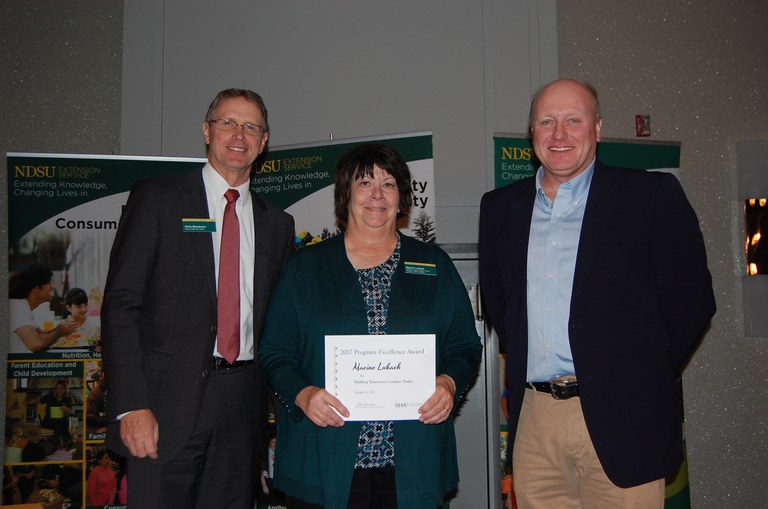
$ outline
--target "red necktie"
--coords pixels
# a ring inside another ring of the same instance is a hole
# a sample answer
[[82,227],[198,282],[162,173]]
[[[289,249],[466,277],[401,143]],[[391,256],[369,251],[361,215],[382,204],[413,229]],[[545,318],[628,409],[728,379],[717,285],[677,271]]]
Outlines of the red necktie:
[[239,222],[236,212],[235,205],[240,193],[234,189],[230,189],[224,194],[227,201],[224,213],[219,261],[218,298],[218,324],[217,328],[218,342],[217,350],[220,355],[230,363],[234,363],[239,354],[240,344],[240,301],[239,278],[239,260],[240,248]]

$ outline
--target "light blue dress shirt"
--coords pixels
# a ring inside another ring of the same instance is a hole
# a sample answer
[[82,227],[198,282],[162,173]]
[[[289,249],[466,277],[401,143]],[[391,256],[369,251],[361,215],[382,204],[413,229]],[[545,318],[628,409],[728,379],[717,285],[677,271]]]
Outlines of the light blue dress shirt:
[[536,176],[536,195],[531,222],[527,259],[527,282],[528,336],[527,382],[541,382],[562,376],[575,374],[568,332],[570,305],[580,233],[594,168],[594,159],[586,170],[570,181],[560,184],[554,202],[545,195],[541,182],[544,170],[540,167]]

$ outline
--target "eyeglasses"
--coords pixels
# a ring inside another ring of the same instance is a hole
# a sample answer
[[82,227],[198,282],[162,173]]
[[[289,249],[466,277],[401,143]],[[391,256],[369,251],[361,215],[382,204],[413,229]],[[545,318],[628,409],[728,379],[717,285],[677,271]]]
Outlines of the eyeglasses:
[[216,124],[221,131],[233,131],[242,126],[244,133],[253,136],[261,136],[264,130],[264,127],[260,125],[248,122],[241,124],[229,119],[215,119],[209,120],[209,123]]

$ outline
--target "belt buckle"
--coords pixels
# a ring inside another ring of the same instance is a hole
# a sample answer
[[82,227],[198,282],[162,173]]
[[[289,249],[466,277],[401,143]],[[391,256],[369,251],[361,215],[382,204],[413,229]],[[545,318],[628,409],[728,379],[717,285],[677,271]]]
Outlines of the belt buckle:
[[553,379],[549,382],[551,390],[552,397],[557,400],[565,400],[578,395],[578,383],[576,380],[562,379]]
[[212,365],[214,371],[229,369],[229,364],[224,358],[217,356],[213,356],[213,360]]

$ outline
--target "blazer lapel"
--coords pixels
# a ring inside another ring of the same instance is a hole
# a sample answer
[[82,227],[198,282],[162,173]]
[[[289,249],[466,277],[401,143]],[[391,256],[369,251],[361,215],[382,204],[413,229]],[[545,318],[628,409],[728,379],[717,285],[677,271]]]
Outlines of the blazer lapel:
[[[216,297],[215,278],[215,265],[213,249],[212,235],[195,233],[187,235],[193,245],[193,251],[200,260],[200,264],[203,273],[199,275],[188,275],[192,277],[203,277],[210,296],[215,301]],[[201,172],[192,172],[183,191],[184,217],[205,218],[211,217],[208,207],[206,194]]]
[[589,282],[593,280],[590,272],[602,270],[603,257],[595,255],[605,250],[610,250],[610,235],[615,219],[611,212],[614,208],[611,203],[616,198],[616,192],[611,188],[613,185],[610,179],[606,179],[606,169],[600,162],[596,161],[580,235],[574,278],[572,303],[576,301],[578,292],[583,289],[587,291],[590,287]]
[[343,232],[332,239],[323,242],[333,242],[333,248],[326,252],[328,256],[327,265],[331,273],[331,279],[335,282],[334,289],[337,293],[337,299],[340,308],[341,330],[353,334],[368,334],[365,306],[363,300],[357,273],[347,258]]
[[[417,277],[432,277],[430,276],[406,276],[404,267],[406,262],[419,262],[424,260],[418,258],[416,250],[401,234],[401,243],[400,262],[397,267],[391,283],[390,298],[387,323],[389,333],[411,333],[422,332],[415,329],[416,323],[423,323],[414,320],[415,306],[420,305],[417,293],[418,289],[415,284]],[[423,307],[428,303],[421,303]],[[433,333],[437,331],[425,331]]]
[[262,302],[266,297],[266,287],[268,279],[265,271],[268,269],[268,264],[258,262],[268,259],[269,252],[273,247],[271,242],[264,239],[269,239],[274,238],[270,230],[274,227],[264,216],[264,207],[257,194],[251,190],[250,192],[253,211],[254,237],[254,253],[255,257],[254,268],[253,298],[254,305],[258,302]]
[[509,253],[509,262],[500,266],[509,273],[513,280],[517,279],[517,286],[524,289],[527,273],[528,245],[531,221],[536,194],[535,180],[531,179],[530,186],[523,187],[520,193],[509,197],[508,205],[499,212],[499,227],[496,233],[502,246],[498,249],[498,253]]

